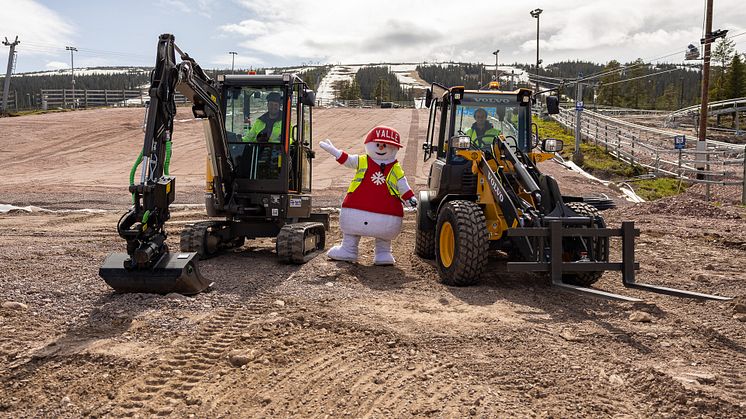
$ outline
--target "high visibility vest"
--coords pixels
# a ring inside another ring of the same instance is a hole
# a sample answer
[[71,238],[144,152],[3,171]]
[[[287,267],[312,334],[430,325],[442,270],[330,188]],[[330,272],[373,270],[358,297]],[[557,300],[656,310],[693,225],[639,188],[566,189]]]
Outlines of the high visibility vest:
[[[498,136],[501,133],[500,130],[493,127],[485,131],[483,137],[491,136],[482,140],[483,144],[487,145],[488,144],[493,144],[494,141]],[[475,129],[469,128],[465,134],[470,137],[472,143],[476,146],[478,146],[477,141],[477,134]]]
[[[266,129],[266,123],[260,118],[253,124],[251,128],[246,134],[243,138],[243,142],[257,142],[257,136]],[[268,142],[276,143],[280,143],[280,138],[282,126],[282,120],[276,120],[273,126],[268,139]]]
[[[386,177],[386,184],[390,194],[394,196],[401,197],[401,194],[398,189],[398,181],[405,177],[403,170],[398,161],[393,164],[393,166]],[[362,182],[368,167],[368,155],[360,155],[358,158],[358,166],[354,177],[347,191],[349,193],[354,192]]]

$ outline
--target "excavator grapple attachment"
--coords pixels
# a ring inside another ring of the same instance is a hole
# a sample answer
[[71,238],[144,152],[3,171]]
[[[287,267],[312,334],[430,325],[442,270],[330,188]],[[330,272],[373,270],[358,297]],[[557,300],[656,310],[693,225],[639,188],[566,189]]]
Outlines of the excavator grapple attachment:
[[130,256],[125,253],[114,253],[108,256],[99,270],[99,274],[109,286],[117,292],[124,293],[154,293],[158,294],[177,293],[185,295],[192,295],[197,294],[207,289],[212,284],[200,274],[197,264],[198,257],[196,253],[166,253],[150,269],[134,269],[128,267]]

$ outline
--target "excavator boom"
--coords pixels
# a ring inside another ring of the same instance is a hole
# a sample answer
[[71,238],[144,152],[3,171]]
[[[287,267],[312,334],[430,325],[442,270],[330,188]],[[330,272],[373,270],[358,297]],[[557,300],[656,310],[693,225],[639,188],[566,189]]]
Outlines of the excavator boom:
[[[210,286],[210,282],[201,275],[197,266],[198,256],[193,252],[170,253],[166,241],[167,235],[164,225],[170,217],[169,206],[175,199],[175,178],[169,176],[169,167],[173,123],[176,112],[175,94],[177,88],[192,91],[199,90],[198,78],[193,76],[195,67],[204,86],[208,78],[186,54],[180,53],[183,61],[177,65],[175,61],[175,47],[173,35],[165,34],[159,38],[155,68],[152,72],[143,148],[131,172],[129,191],[132,195],[133,205],[117,224],[118,234],[127,241],[127,253],[115,253],[106,258],[98,273],[116,292],[130,292],[163,293],[177,292],[187,295],[200,293]],[[213,102],[190,98],[197,104],[217,107],[217,97],[213,94]],[[137,184],[134,180],[136,170],[142,164],[140,180]],[[211,112],[215,116],[220,114],[215,107]]]

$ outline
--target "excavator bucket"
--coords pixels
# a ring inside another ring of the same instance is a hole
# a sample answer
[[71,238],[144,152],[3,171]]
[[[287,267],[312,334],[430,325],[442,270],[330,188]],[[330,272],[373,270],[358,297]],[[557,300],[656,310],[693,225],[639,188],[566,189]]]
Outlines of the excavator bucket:
[[200,274],[197,264],[198,257],[196,253],[166,253],[151,269],[134,269],[127,267],[125,262],[131,257],[125,253],[114,253],[108,256],[99,270],[99,276],[103,278],[105,282],[117,292],[124,293],[153,293],[160,294],[177,293],[185,295],[192,295],[197,294],[207,289],[212,284]]

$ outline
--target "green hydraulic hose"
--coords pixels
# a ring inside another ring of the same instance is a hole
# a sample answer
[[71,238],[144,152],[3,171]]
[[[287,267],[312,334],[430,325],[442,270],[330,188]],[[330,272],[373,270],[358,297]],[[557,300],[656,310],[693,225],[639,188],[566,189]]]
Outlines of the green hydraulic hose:
[[[143,157],[143,153],[141,150],[140,152],[136,160],[136,161],[131,169],[129,177],[129,183],[130,185],[134,185],[134,178],[138,167],[142,161]],[[132,196],[132,200],[134,205],[135,194],[133,192]]]
[[166,141],[166,154],[164,163],[164,167],[163,171],[165,176],[169,176],[169,167],[172,149],[172,142],[170,141]]

